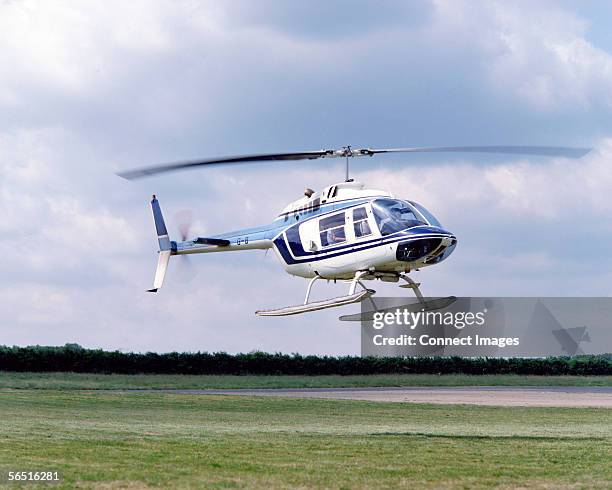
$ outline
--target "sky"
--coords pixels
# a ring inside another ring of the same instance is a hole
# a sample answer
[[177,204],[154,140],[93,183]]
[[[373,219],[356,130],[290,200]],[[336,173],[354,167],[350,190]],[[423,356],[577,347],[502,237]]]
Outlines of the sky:
[[[612,198],[612,6],[606,1],[320,1],[302,2],[272,1],[36,1],[0,0],[0,345],[81,345],[88,347],[141,351],[297,352],[319,354],[359,354],[360,325],[337,320],[356,306],[284,318],[258,318],[253,311],[301,303],[308,281],[287,275],[270,251],[191,256],[192,271],[173,257],[165,286],[156,296],[145,292],[153,280],[157,247],[149,202],[152,192],[158,195],[172,239],[187,209],[194,215],[193,234],[204,235],[271,222],[287,203],[300,197],[305,187],[318,189],[343,179],[343,162],[333,160],[227,167],[177,173],[128,183],[114,172],[145,165],[200,157],[327,148],[522,144],[594,147],[582,160],[534,157],[454,155],[397,155],[355,160],[351,167],[354,179],[426,205],[460,240],[449,260],[414,274],[426,296],[612,296]],[[344,294],[344,285],[327,285],[315,291],[317,299]],[[374,284],[379,295],[407,294],[394,284]]]

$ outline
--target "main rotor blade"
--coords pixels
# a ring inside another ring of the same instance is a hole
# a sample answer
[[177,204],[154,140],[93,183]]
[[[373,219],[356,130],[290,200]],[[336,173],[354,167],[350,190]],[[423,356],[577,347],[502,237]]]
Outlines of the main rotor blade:
[[372,154],[387,153],[419,153],[450,152],[473,153],[511,154],[543,156],[555,156],[571,158],[580,158],[590,152],[590,148],[559,147],[555,146],[460,146],[458,147],[417,147],[386,149],[374,149],[370,150]]
[[348,146],[338,150],[329,149],[325,150],[284,153],[275,153],[222,157],[209,159],[178,162],[159,165],[121,172],[116,174],[128,180],[131,180],[162,173],[170,172],[202,166],[223,165],[237,163],[246,163],[272,161],[289,161],[324,158],[371,156],[375,154],[392,153],[480,153],[546,156],[557,156],[569,158],[580,158],[590,152],[591,148],[582,148],[547,146],[460,146],[458,147],[415,147],[384,149],[352,149]]
[[169,172],[208,165],[220,165],[236,163],[262,162],[265,161],[285,161],[309,159],[314,159],[329,155],[332,150],[320,150],[318,151],[309,151],[290,153],[257,154],[238,156],[232,156],[200,160],[187,161],[157,165],[118,173],[118,175],[128,180],[131,180],[161,173]]

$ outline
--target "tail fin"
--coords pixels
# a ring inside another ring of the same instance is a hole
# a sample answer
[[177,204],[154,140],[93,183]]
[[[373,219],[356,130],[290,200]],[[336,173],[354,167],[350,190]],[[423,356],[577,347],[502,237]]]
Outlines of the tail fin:
[[159,202],[154,194],[152,197],[151,205],[159,244],[160,251],[167,251],[171,250],[171,244],[159,203]]
[[159,244],[159,254],[157,267],[155,275],[153,288],[149,289],[148,292],[157,292],[158,289],[162,287],[171,254],[172,254],[172,243],[170,240],[158,200],[154,194],[151,203],[156,230]]

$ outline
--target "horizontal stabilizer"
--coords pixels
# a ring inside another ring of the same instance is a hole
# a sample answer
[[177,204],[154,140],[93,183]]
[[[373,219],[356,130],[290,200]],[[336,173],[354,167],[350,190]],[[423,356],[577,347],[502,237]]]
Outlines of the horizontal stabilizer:
[[220,246],[228,246],[230,245],[230,241],[225,239],[209,238],[197,237],[199,238],[194,239],[193,242],[199,244],[213,245]]

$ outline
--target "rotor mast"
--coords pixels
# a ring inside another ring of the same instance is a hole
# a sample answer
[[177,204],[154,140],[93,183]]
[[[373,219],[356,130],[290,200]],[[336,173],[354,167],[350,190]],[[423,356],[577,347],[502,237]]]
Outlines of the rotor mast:
[[350,181],[349,174],[349,156],[352,156],[351,145],[346,145],[348,146],[343,147],[345,154],[346,161],[345,176],[345,182],[349,182]]

